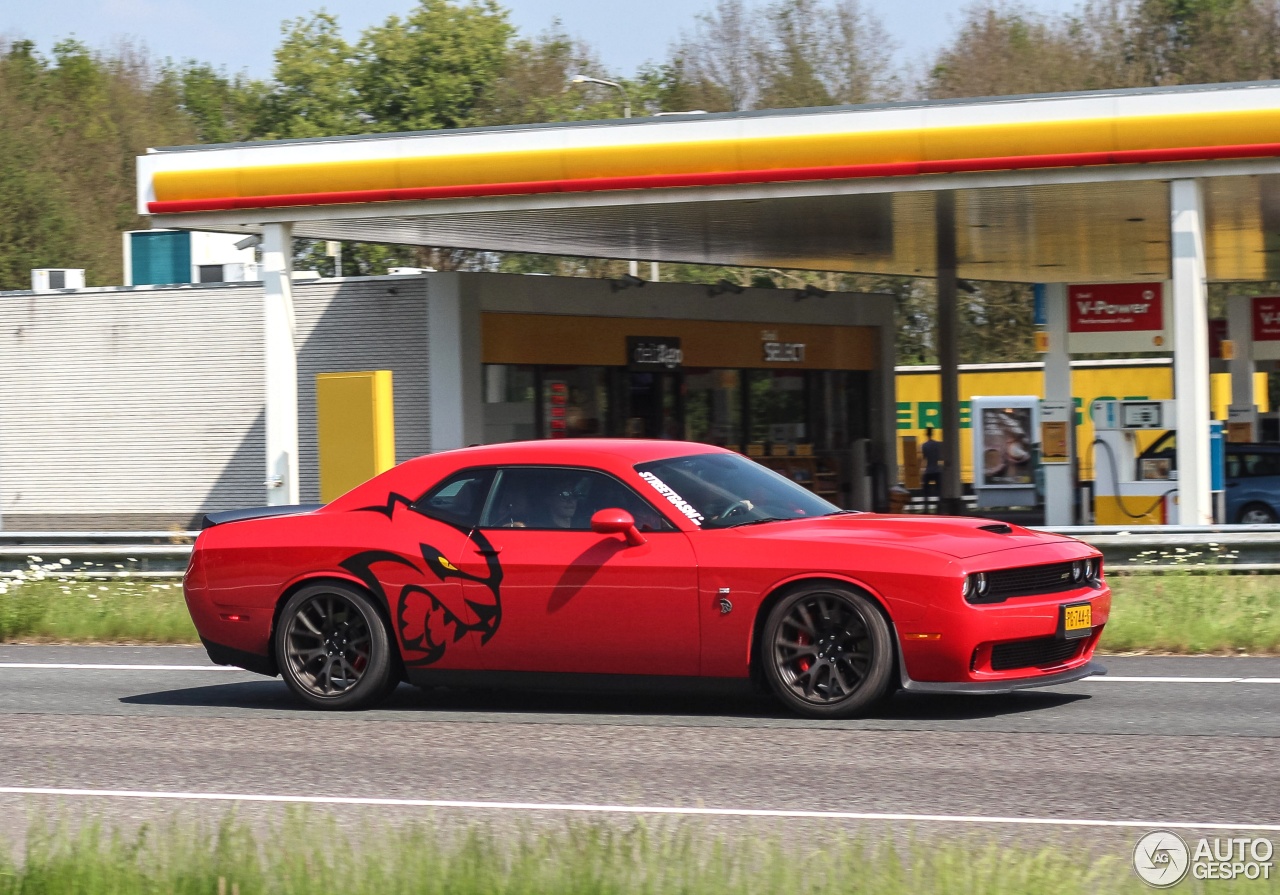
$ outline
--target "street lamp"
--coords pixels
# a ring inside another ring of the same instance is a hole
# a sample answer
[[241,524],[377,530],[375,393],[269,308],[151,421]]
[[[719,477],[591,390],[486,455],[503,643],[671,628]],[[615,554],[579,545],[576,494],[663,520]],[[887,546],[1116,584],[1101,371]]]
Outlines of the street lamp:
[[571,84],[582,84],[589,83],[602,85],[615,88],[621,93],[623,98],[624,111],[623,118],[631,118],[631,103],[626,89],[619,83],[604,79],[579,74],[572,77]]
[[[590,76],[579,74],[573,76],[570,80],[570,84],[596,84],[615,88],[622,94],[623,102],[623,117],[630,119],[632,107],[629,95],[624,87],[620,83]],[[638,262],[632,259],[629,263],[629,272],[632,277],[638,276]],[[659,280],[658,265],[656,261],[651,263],[651,276],[654,281]]]

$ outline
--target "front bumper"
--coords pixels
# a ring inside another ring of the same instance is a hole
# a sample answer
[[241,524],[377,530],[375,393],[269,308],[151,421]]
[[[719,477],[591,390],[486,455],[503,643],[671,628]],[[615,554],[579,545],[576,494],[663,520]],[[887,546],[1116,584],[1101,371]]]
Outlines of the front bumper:
[[[938,692],[1002,692],[1028,686],[1041,686],[1040,681],[1058,682],[1062,674],[1078,671],[1089,664],[1110,614],[1111,594],[1105,583],[1049,594],[1013,598],[993,604],[970,604],[958,598],[934,604],[920,617],[896,627],[902,678],[915,684],[976,685],[962,690],[943,689]],[[1063,605],[1087,603],[1092,607],[1092,631],[1077,641],[1063,641],[1059,629]]]
[[1083,665],[1058,672],[1016,679],[952,682],[923,682],[910,679],[899,651],[899,669],[902,689],[909,692],[975,695],[993,695],[1010,693],[1017,690],[1053,686],[1072,682],[1088,677],[1106,675],[1107,669],[1097,662],[1089,661]]

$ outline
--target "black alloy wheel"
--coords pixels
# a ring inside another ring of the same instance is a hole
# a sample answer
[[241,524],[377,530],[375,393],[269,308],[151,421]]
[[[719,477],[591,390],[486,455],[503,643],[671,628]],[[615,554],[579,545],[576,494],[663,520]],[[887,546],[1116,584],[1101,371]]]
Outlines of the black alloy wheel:
[[1270,507],[1262,503],[1254,502],[1247,505],[1240,510],[1237,521],[1240,524],[1274,524],[1277,520],[1276,515]]
[[282,610],[275,632],[275,652],[283,679],[296,696],[312,707],[327,709],[363,709],[375,705],[388,695],[398,682],[398,674],[391,655],[391,641],[385,621],[369,597],[356,588],[336,582],[304,586],[290,598]]
[[849,587],[833,584],[814,584],[792,593],[776,604],[765,622],[761,648],[764,673],[776,697],[797,713],[811,717],[836,718],[853,717],[877,703],[889,690],[893,668],[893,651],[890,630],[882,614],[867,596]]

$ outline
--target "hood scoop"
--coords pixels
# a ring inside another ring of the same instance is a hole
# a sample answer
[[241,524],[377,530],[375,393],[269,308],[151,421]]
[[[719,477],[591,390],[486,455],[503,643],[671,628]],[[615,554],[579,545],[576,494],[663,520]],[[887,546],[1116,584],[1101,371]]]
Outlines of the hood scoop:
[[981,530],[999,534],[1011,534],[1012,530],[1011,526],[1005,523],[994,523],[984,525],[977,527]]

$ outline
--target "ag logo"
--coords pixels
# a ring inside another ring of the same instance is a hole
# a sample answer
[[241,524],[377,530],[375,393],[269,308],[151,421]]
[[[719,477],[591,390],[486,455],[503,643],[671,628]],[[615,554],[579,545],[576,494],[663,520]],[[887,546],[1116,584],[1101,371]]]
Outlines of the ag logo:
[[1133,863],[1136,872],[1145,883],[1156,888],[1168,888],[1174,886],[1186,876],[1190,865],[1190,853],[1184,840],[1175,833],[1167,831],[1154,831],[1143,836],[1136,845],[1133,854]]

